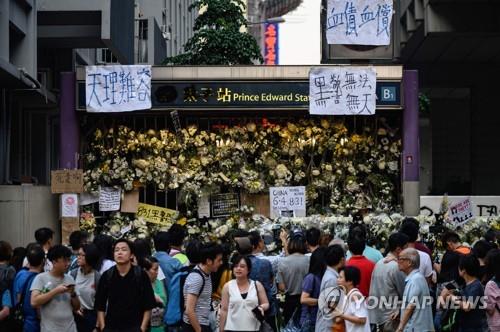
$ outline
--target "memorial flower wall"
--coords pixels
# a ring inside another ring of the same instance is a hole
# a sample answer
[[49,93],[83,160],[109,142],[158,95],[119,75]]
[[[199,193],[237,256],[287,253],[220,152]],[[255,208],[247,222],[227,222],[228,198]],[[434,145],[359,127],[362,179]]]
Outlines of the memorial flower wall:
[[343,123],[323,119],[319,121],[305,120],[283,124],[271,124],[264,120],[262,124],[250,123],[240,126],[216,128],[211,131],[200,130],[193,126],[181,130],[177,133],[166,130],[150,130],[138,132],[124,126],[95,131],[84,158],[85,170],[84,179],[86,192],[97,193],[99,186],[116,186],[128,191],[138,186],[152,186],[157,190],[177,190],[179,202],[187,207],[185,214],[189,217],[195,215],[198,198],[203,194],[210,194],[225,191],[236,191],[255,194],[266,193],[271,186],[306,186],[307,213],[320,213],[334,215],[350,215],[362,210],[378,212],[400,211],[399,197],[401,141],[396,132],[387,127],[364,126],[353,133]]

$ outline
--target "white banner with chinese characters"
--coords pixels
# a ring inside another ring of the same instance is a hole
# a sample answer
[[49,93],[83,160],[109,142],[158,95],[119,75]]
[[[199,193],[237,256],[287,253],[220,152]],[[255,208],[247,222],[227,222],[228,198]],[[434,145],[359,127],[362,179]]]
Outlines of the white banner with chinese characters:
[[86,108],[88,112],[123,112],[147,109],[151,109],[151,77],[152,75],[151,66],[147,65],[112,65],[108,66],[86,66]]
[[354,1],[336,0],[328,0],[326,27],[326,35],[328,44],[378,45],[389,45],[391,41],[391,24],[393,13],[393,0],[358,0]]
[[375,114],[376,106],[376,70],[372,67],[358,67],[340,66],[342,67],[318,68],[311,68],[309,75],[309,110],[310,114],[323,115],[371,115]]
[[270,212],[271,218],[286,217],[305,217],[306,207],[305,186],[295,186],[291,187],[269,187]]

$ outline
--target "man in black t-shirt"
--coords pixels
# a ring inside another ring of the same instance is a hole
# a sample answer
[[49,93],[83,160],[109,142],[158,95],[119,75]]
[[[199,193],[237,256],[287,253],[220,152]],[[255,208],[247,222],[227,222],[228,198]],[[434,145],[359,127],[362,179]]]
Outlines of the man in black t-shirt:
[[99,284],[95,299],[95,307],[98,315],[97,324],[98,330],[109,332],[146,332],[150,321],[151,311],[156,305],[153,291],[150,280],[146,273],[136,266],[132,266],[131,261],[133,253],[133,245],[128,240],[120,239],[115,243],[114,250],[115,267],[111,268],[102,275]]

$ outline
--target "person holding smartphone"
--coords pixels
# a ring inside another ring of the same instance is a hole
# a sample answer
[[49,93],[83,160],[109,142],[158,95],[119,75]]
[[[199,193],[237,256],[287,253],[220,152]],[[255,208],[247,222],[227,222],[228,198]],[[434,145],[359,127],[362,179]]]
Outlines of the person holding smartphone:
[[264,287],[260,282],[251,280],[248,277],[252,267],[251,261],[247,256],[237,255],[233,260],[233,274],[236,278],[226,283],[223,289],[222,294],[220,316],[220,332],[239,331],[258,331],[263,320],[265,311],[269,309],[269,304]]
[[73,315],[73,311],[77,311],[80,307],[80,303],[75,290],[75,280],[69,275],[65,274],[70,264],[71,250],[63,245],[56,245],[48,250],[47,258],[52,262],[52,269],[48,272],[38,274],[33,281],[31,288],[31,305],[35,308],[40,308],[41,320],[41,332],[48,332],[52,331],[65,332],[76,332],[77,330]]

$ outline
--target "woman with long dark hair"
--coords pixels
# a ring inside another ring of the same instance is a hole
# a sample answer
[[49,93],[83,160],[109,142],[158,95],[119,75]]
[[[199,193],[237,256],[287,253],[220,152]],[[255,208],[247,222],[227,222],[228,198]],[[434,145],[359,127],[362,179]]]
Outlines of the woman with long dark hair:
[[113,254],[113,247],[114,241],[112,237],[108,235],[102,234],[97,234],[94,238],[93,242],[97,247],[99,251],[100,255],[100,259],[99,266],[98,270],[101,275],[116,264],[113,259],[114,259]]
[[325,253],[327,248],[320,247],[313,252],[310,259],[309,272],[305,277],[302,284],[302,292],[300,302],[302,304],[300,320],[300,324],[303,328],[307,327],[310,331],[314,331],[318,307],[318,300],[320,291],[321,281],[326,268]]

